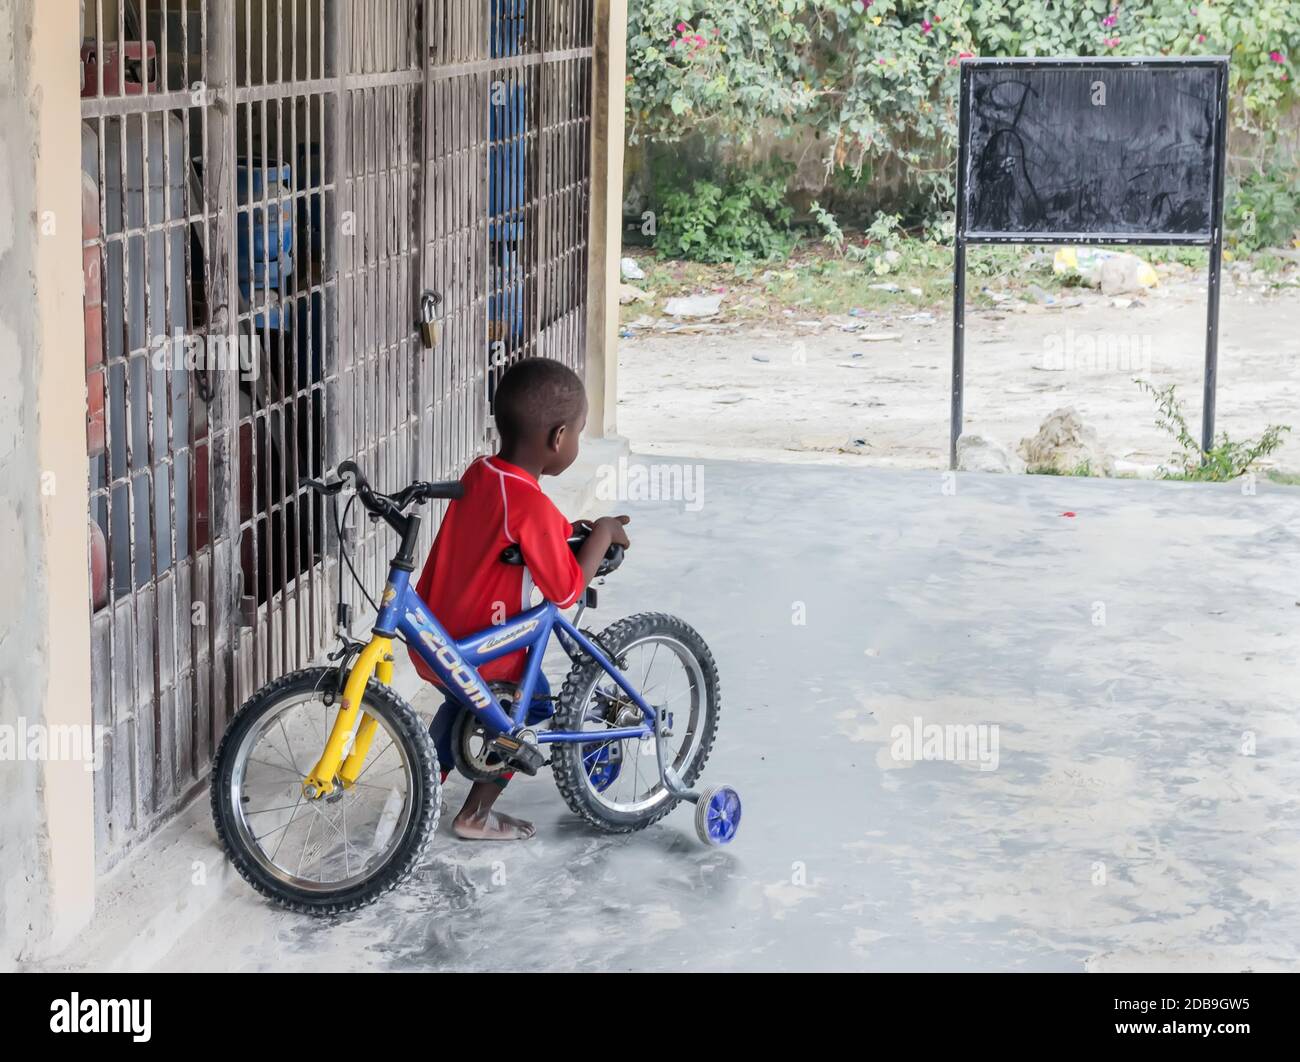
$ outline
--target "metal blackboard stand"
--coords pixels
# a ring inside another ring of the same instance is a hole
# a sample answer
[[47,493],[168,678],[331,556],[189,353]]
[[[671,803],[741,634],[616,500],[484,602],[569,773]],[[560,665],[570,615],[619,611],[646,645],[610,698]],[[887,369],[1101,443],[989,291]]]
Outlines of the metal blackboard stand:
[[[1202,451],[1208,451],[1213,444],[1216,395],[1228,92],[1228,57],[1220,56],[1136,59],[1110,57],[1018,59],[963,59],[960,72],[959,146],[954,257],[950,469],[957,467],[957,443],[964,426],[966,250],[968,244],[1105,244],[1206,246],[1209,250],[1205,364],[1202,427]],[[1105,68],[1161,68],[1175,66],[1213,67],[1217,72],[1216,116],[1209,234],[1080,232],[970,232],[968,227],[967,192],[970,138],[970,78],[976,68],[1001,67],[1018,69]]]

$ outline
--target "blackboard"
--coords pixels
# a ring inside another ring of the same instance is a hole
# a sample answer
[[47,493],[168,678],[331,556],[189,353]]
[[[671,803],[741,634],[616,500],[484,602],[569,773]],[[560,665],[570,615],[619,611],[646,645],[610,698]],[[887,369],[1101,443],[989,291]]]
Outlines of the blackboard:
[[1214,437],[1221,276],[1224,163],[1226,154],[1228,58],[1220,57],[1139,58],[1050,58],[968,59],[961,62],[953,299],[953,336],[949,468],[956,470],[958,442],[964,428],[966,257],[968,243],[1110,243],[1206,245],[1208,252],[1206,347],[1202,418],[1202,451],[1210,450]]
[[1130,60],[978,60],[961,64],[961,147],[958,215],[959,237],[972,242],[1210,242],[1221,206],[1218,198],[1223,161],[1227,60],[1222,58]]

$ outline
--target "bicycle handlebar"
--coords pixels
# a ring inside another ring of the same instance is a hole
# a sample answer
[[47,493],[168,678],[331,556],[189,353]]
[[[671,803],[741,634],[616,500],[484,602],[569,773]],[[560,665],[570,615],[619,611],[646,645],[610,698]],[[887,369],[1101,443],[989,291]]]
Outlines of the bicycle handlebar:
[[[613,543],[605,553],[595,573],[595,578],[608,575],[618,568],[624,560],[624,547]],[[521,549],[516,543],[505,548],[499,556],[502,562],[511,565],[522,565],[526,563]],[[567,539],[567,543],[572,552],[577,554],[586,540],[590,532],[589,528],[575,526],[574,533]]]
[[399,515],[413,503],[419,504],[432,499],[456,500],[463,495],[463,487],[459,481],[430,482],[417,480],[393,495],[380,494],[372,489],[364,473],[354,460],[346,460],[338,466],[337,473],[339,478],[331,484],[315,480],[304,481],[308,487],[324,495],[336,495],[342,491],[345,485],[345,477],[351,476],[358,497],[364,507],[375,516],[387,519]]

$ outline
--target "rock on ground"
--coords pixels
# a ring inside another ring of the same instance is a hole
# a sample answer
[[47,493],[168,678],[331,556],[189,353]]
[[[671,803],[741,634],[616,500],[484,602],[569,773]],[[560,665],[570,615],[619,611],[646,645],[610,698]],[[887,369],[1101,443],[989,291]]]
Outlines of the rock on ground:
[[982,435],[970,433],[965,433],[959,437],[957,445],[957,468],[961,471],[1000,473],[1024,472],[1024,464],[1014,455],[1008,453],[1005,448],[992,439]]
[[1022,439],[1018,452],[1024,460],[1027,472],[1069,475],[1074,475],[1086,470],[1086,474],[1110,476],[1114,471],[1113,460],[1101,445],[1094,430],[1085,424],[1074,408],[1064,407],[1053,411],[1044,421],[1035,435]]
[[710,317],[719,313],[722,299],[721,295],[695,295],[691,296],[671,298],[667,300],[664,311],[668,316]]

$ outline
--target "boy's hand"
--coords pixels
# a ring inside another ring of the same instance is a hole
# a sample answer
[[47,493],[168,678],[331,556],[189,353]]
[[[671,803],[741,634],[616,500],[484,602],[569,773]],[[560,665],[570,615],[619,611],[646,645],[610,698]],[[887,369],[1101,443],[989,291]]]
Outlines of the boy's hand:
[[590,525],[590,533],[577,554],[577,559],[584,576],[584,583],[590,582],[611,545],[619,545],[626,549],[630,544],[624,527],[631,519],[625,515],[616,517],[605,517],[597,520]]
[[625,515],[600,518],[593,527],[593,531],[597,525],[605,525],[609,530],[611,545],[618,545],[626,549],[630,547],[630,542],[624,526],[630,522],[630,517]]

